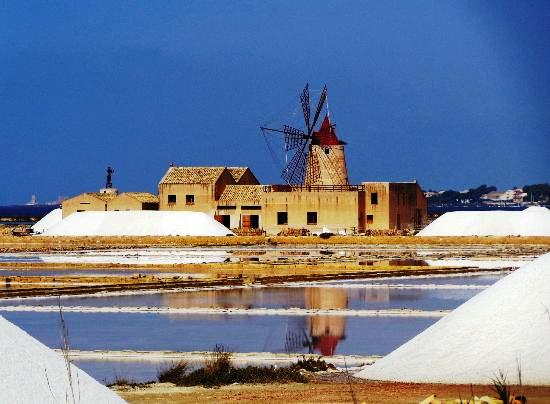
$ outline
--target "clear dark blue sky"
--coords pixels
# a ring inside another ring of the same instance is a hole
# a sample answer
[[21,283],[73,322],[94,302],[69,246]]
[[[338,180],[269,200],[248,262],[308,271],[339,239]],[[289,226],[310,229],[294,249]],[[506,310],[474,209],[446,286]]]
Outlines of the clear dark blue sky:
[[289,115],[296,106],[298,93],[307,81],[318,90],[325,81],[329,87],[330,110],[341,137],[348,142],[347,153],[351,181],[418,179],[424,188],[464,188],[485,183],[501,188],[550,181],[550,2],[546,1],[278,1],[103,1],[31,2],[17,0],[0,2],[0,203],[26,202],[35,193],[41,202],[100,188],[107,164],[115,167],[114,183],[120,190],[153,190],[171,161],[181,165],[249,165],[264,184],[281,181],[257,126]]

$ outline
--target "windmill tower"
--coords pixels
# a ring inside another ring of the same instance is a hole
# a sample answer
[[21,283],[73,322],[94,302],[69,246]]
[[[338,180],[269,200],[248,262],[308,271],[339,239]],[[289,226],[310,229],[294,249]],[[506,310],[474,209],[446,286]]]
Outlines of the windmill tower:
[[262,133],[284,133],[285,152],[294,153],[282,173],[282,177],[289,185],[301,185],[310,186],[315,185],[340,186],[349,184],[344,148],[346,143],[337,138],[335,127],[330,121],[328,113],[324,117],[319,129],[315,130],[320,116],[327,99],[327,89],[326,84],[322,90],[312,121],[311,116],[309,87],[307,83],[300,97],[305,126],[304,130],[284,124],[282,129],[261,127]]

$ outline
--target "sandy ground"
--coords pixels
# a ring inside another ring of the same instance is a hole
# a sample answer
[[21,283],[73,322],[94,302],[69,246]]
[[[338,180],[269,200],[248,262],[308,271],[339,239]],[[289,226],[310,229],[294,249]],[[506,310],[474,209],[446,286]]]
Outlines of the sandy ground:
[[231,246],[248,245],[253,246],[286,244],[293,245],[343,245],[388,244],[431,245],[435,244],[456,245],[479,244],[497,244],[518,245],[533,244],[550,246],[550,237],[426,237],[404,236],[334,236],[327,239],[311,236],[285,237],[248,236],[226,237],[52,237],[30,236],[17,237],[13,236],[0,236],[0,252],[41,251],[63,251],[84,249],[164,247],[203,246]]
[[[354,402],[353,395],[358,403],[418,403],[432,394],[436,394],[439,399],[471,398],[473,394],[479,396],[485,395],[496,396],[490,386],[449,385],[431,384],[419,384],[364,381],[353,379],[351,386],[345,378],[340,379],[344,379],[331,382],[320,381],[303,384],[296,383],[286,384],[254,385],[232,385],[214,389],[208,389],[200,387],[176,387],[170,384],[157,384],[150,387],[133,389],[129,388],[116,391],[130,403],[231,403],[235,402],[254,403],[258,402],[271,403],[349,403]],[[550,386],[542,387],[523,387],[522,391],[527,398],[529,404],[546,403],[550,402]],[[519,388],[513,387],[512,392],[518,394]]]

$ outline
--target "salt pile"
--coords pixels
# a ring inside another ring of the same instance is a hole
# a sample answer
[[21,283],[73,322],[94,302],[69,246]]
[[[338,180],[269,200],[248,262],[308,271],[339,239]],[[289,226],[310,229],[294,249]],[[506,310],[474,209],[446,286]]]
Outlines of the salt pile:
[[40,234],[62,221],[62,209],[58,208],[53,210],[32,226],[31,228],[35,234]]
[[543,207],[531,207],[521,211],[471,211],[449,212],[444,214],[418,233],[417,236],[550,236],[550,210]]
[[45,231],[42,235],[51,236],[219,236],[234,235],[231,231],[208,215],[204,213],[183,211],[178,212],[156,211],[88,211],[73,213],[54,226]]
[[550,254],[547,254],[513,272],[460,306],[451,313],[382,359],[358,373],[358,377],[377,380],[426,383],[479,384],[489,384],[499,371],[504,371],[511,383],[517,383],[518,362],[521,368],[523,385],[550,385]]
[[121,398],[74,365],[69,365],[72,382],[70,382],[67,364],[62,356],[45,346],[22,330],[0,316],[0,357],[2,361],[0,368],[0,402],[7,403],[125,403]]

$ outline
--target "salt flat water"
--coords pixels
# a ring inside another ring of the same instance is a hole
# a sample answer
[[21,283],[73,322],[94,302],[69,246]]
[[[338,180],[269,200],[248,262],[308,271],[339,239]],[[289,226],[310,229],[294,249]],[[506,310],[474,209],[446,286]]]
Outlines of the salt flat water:
[[[335,315],[247,315],[246,309],[276,308],[335,309],[350,311],[368,309],[452,310],[504,276],[506,272],[453,276],[436,276],[366,279],[252,287],[197,289],[154,293],[65,297],[61,299],[62,307],[89,307],[92,311],[64,313],[72,349],[87,351],[95,350],[118,351],[209,351],[217,344],[222,344],[228,349],[236,352],[313,353],[325,355],[385,355],[437,321],[439,317],[418,317],[413,315],[366,317]],[[52,348],[60,348],[60,313],[33,311],[43,306],[57,305],[57,298],[26,298],[0,301],[0,314]],[[85,360],[79,359],[78,363],[100,380],[110,381],[117,375],[145,381],[155,375],[159,366],[159,362]],[[245,313],[237,315],[188,313],[108,313],[94,312],[93,307],[241,308]],[[8,312],[1,309],[6,306],[23,305],[32,308],[24,312]]]

